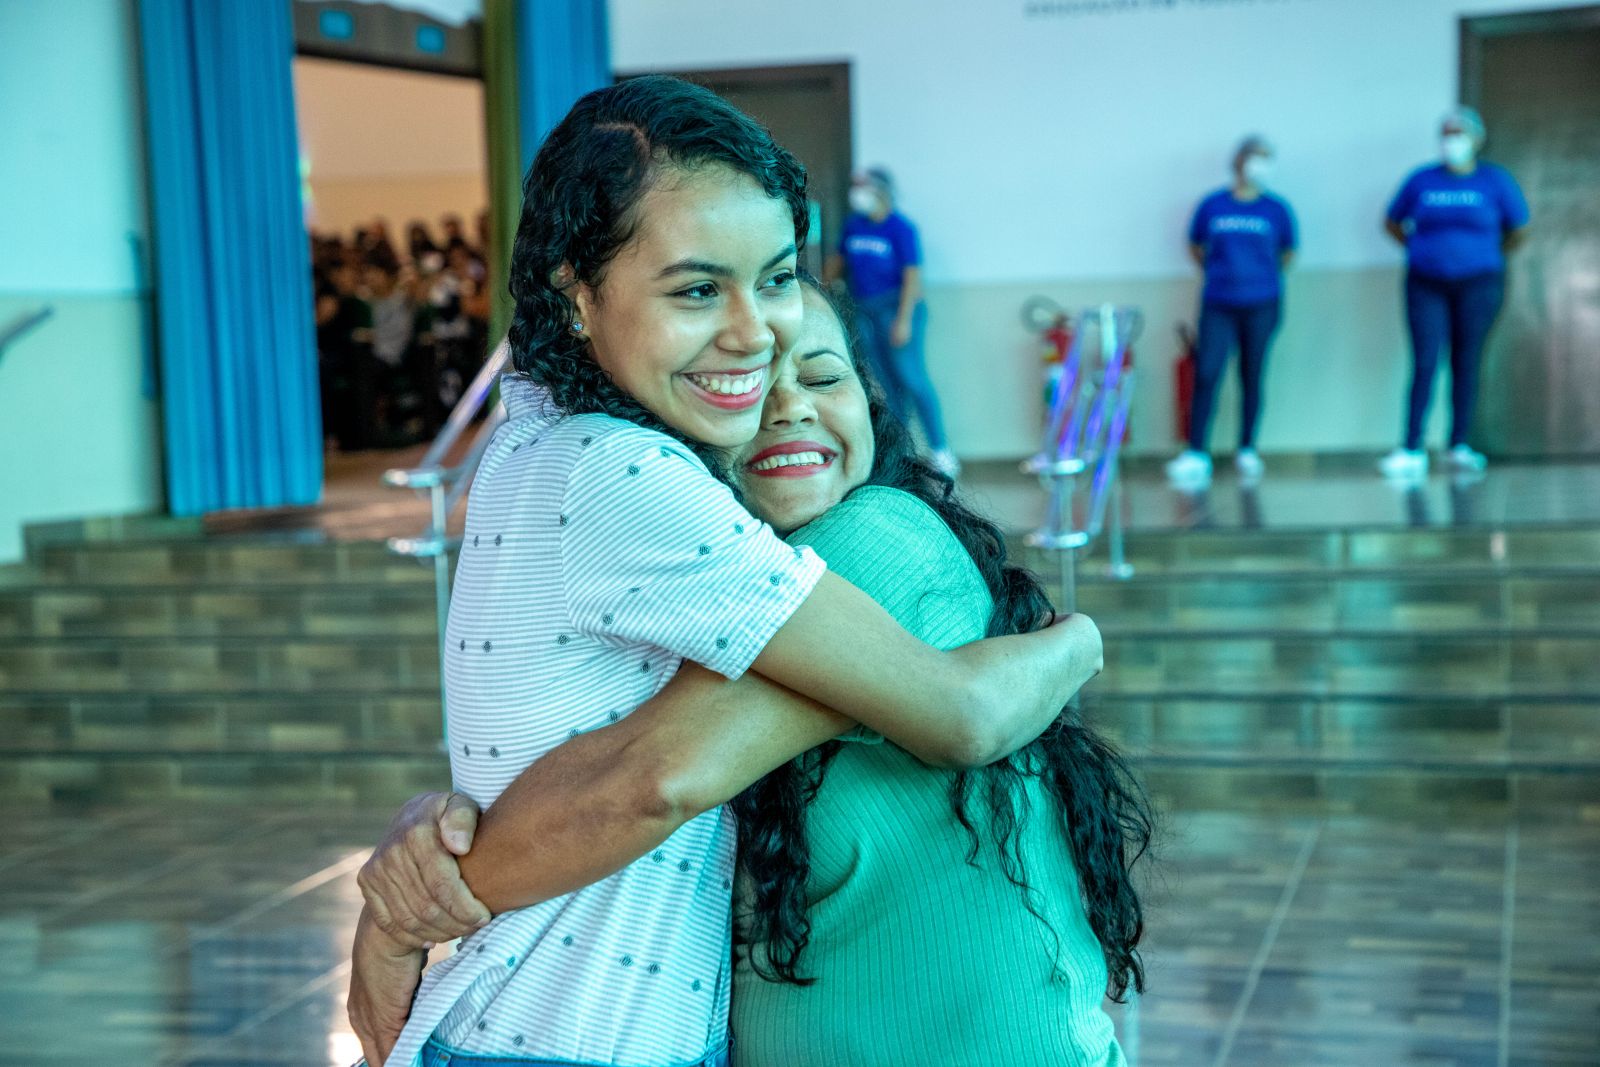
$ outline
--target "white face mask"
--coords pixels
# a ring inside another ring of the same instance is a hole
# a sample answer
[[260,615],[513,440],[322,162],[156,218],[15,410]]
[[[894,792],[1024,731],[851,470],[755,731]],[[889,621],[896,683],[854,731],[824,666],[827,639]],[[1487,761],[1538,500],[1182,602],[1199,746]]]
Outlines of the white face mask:
[[878,195],[870,187],[857,185],[851,188],[848,196],[850,207],[859,214],[870,215],[878,210],[880,203]]
[[1268,183],[1273,172],[1273,161],[1268,157],[1257,155],[1251,155],[1244,160],[1242,167],[1242,174],[1246,181],[1255,186],[1262,187]]
[[1444,162],[1453,167],[1466,167],[1475,159],[1476,149],[1472,136],[1464,133],[1444,134],[1441,139],[1441,151]]

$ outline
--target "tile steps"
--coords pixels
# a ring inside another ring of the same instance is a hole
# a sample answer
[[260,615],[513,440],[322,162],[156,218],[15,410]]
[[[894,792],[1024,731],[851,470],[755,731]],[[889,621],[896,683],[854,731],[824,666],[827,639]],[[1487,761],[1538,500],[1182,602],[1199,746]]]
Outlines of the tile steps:
[[[1321,757],[1222,750],[1202,754],[1144,753],[1132,757],[1140,766],[1252,768],[1265,771],[1302,770],[1444,773],[1471,773],[1495,771],[1588,775],[1600,768],[1600,754],[1568,758],[1472,757],[1457,755],[1426,755],[1402,758],[1366,759],[1354,756]],[[292,762],[311,757],[329,757],[357,762],[378,761],[396,757],[443,763],[447,760],[439,745],[413,742],[340,748],[294,748],[267,750],[248,747],[210,747],[154,746],[132,750],[120,747],[40,747],[24,750],[0,749],[0,761],[57,757],[65,759],[146,761],[165,758],[219,760],[247,760],[261,763]]]
[[[1254,758],[1357,759],[1376,764],[1417,758],[1499,762],[1521,760],[1545,764],[1600,755],[1600,696],[1548,698],[1442,698],[1433,693],[1408,698],[1294,694],[1252,698],[1229,695],[1122,694],[1099,689],[1086,695],[1084,717],[1130,753],[1189,758],[1229,752]],[[236,748],[257,752],[311,751],[335,752],[436,746],[440,731],[439,694],[421,687],[401,693],[335,692],[320,688],[302,693],[33,693],[0,695],[0,718],[9,722],[0,751],[65,752],[103,749],[212,751]]]
[[[1512,810],[1533,820],[1600,822],[1600,778],[1589,768],[1548,772],[1534,767],[1448,764],[1371,767],[1353,764],[1327,766],[1313,763],[1214,760],[1206,763],[1135,759],[1149,789],[1164,810],[1302,811],[1308,814],[1356,813],[1416,817],[1421,813],[1504,814]],[[259,803],[267,799],[346,800],[385,806],[395,805],[421,791],[449,788],[446,759],[434,752],[300,753],[264,754],[257,752],[203,754],[181,751],[168,754],[46,755],[0,756],[0,795],[11,801],[104,802],[151,798]]]

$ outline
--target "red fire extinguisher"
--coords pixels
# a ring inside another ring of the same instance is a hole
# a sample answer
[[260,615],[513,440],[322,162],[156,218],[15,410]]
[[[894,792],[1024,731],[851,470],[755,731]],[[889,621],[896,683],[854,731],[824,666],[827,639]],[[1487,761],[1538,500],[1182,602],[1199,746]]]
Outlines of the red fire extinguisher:
[[1072,342],[1073,330],[1070,318],[1065,314],[1061,314],[1040,334],[1042,345],[1041,354],[1046,363],[1059,364],[1063,362]]
[[1196,379],[1196,335],[1188,324],[1180,324],[1177,329],[1180,345],[1180,355],[1174,366],[1174,385],[1175,423],[1178,441],[1187,441],[1190,434],[1191,411]]
[[1025,326],[1036,335],[1038,344],[1037,353],[1046,370],[1042,394],[1047,418],[1053,396],[1066,356],[1072,345],[1075,331],[1071,316],[1058,304],[1046,297],[1035,296],[1024,303],[1022,316]]

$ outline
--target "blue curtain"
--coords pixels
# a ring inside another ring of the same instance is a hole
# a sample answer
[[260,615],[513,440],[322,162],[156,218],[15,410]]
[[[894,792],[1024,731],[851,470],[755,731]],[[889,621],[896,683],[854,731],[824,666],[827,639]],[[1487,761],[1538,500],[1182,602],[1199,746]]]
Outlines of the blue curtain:
[[284,0],[139,0],[162,394],[169,507],[175,514],[190,515],[218,509],[314,503],[322,490],[322,448],[308,246],[302,218],[291,65],[294,52],[290,4]]
[[581,95],[611,83],[606,0],[517,0],[517,78],[520,109],[519,134],[522,169],[525,174],[545,135],[555,126]]

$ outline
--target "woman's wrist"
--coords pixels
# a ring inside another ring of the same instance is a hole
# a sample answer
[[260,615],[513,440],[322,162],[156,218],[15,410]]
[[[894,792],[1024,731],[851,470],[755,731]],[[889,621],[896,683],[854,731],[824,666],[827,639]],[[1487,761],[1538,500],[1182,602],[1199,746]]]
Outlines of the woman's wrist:
[[394,937],[379,926],[369,906],[364,906],[358,920],[355,942],[358,951],[365,949],[376,956],[388,959],[402,959],[421,956],[423,950]]

